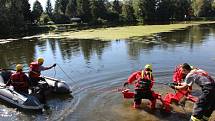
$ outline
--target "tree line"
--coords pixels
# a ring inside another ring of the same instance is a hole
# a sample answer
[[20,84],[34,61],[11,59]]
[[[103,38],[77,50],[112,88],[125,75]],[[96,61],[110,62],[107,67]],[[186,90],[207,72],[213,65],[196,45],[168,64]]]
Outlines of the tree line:
[[60,24],[65,24],[70,23],[74,21],[78,21],[90,25],[105,25],[128,24],[150,22],[157,22],[180,21],[189,20],[196,17],[215,17],[215,0],[55,0],[55,7],[51,4],[50,0],[47,0],[46,8],[43,8],[40,2],[36,0],[33,5],[32,10],[30,9],[30,5],[28,0],[0,0],[1,7],[0,8],[0,35],[12,34],[14,33],[26,31],[29,29],[29,26],[41,24],[53,23]]

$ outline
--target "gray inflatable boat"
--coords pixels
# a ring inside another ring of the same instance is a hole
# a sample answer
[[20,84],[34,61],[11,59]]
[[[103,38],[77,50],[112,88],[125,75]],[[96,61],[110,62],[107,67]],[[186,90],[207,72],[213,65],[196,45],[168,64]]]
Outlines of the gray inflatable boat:
[[52,93],[57,94],[70,94],[72,91],[70,89],[69,85],[68,85],[63,81],[53,78],[44,76],[45,79],[48,84],[50,89]]
[[0,87],[0,99],[6,102],[11,104],[16,107],[24,109],[36,110],[40,110],[43,109],[44,104],[40,103],[40,101],[34,96],[33,96],[26,94],[21,94],[15,91],[10,87]]
[[[32,93],[30,94],[22,94],[15,91],[12,86],[7,87],[1,86],[0,87],[0,101],[4,101],[18,108],[32,110],[40,110],[44,108],[44,104],[41,103],[38,96],[37,95]],[[69,94],[71,93],[70,88],[65,82],[52,78],[48,77],[44,77],[48,86],[48,91],[44,94],[51,94],[49,93],[60,94]],[[11,72],[12,71],[0,71],[0,85],[1,85],[5,84],[8,80],[10,76]]]

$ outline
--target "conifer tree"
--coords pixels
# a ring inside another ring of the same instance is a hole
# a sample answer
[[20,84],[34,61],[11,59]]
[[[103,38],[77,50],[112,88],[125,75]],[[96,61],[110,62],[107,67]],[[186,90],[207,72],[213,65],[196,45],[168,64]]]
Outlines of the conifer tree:
[[33,5],[32,16],[33,14],[33,19],[37,21],[35,22],[38,22],[42,13],[43,13],[43,9],[41,3],[37,0],[36,0]]
[[46,12],[51,19],[53,12],[53,10],[52,5],[50,0],[47,0],[46,8]]

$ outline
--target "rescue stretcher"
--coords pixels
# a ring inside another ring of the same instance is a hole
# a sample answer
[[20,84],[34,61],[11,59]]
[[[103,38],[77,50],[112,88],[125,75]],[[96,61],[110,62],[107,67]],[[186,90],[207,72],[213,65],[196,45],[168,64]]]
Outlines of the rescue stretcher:
[[[179,104],[179,103],[182,99],[182,98],[186,97],[184,98],[188,101],[190,101],[194,103],[198,100],[198,98],[190,94],[191,93],[187,90],[177,90],[177,92],[175,93],[167,93],[164,97],[163,99],[161,95],[161,94],[154,93],[154,97],[162,102],[162,106],[165,111],[166,112],[170,112],[170,110],[171,112],[170,107],[173,102],[177,104]],[[126,99],[130,99],[134,98],[135,92],[132,91],[128,88],[125,89],[121,91],[121,92],[124,98]]]

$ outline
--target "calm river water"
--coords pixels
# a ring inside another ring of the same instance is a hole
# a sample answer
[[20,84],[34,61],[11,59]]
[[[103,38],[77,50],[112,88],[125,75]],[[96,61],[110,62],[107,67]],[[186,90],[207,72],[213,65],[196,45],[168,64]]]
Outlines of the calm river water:
[[[164,115],[159,109],[159,102],[158,100],[157,110],[152,111],[146,106],[148,101],[146,99],[144,102],[141,109],[135,111],[132,107],[133,100],[129,100],[123,99],[122,94],[116,90],[122,87],[123,83],[133,71],[142,69],[144,65],[149,63],[153,64],[153,71],[156,81],[165,82],[169,82],[172,77],[173,71],[176,65],[186,62],[208,71],[213,75],[215,75],[215,25],[211,24],[208,25],[194,26],[187,29],[166,33],[161,33],[148,37],[138,38],[134,40],[117,40],[109,41],[87,40],[52,39],[43,39],[37,38],[12,41],[0,44],[0,67],[5,68],[14,68],[17,63],[22,63],[25,67],[27,72],[29,63],[39,57],[44,57],[45,61],[44,65],[50,65],[54,63],[58,64],[55,69],[44,71],[43,74],[49,76],[61,79],[65,81],[71,86],[73,92],[73,96],[62,96],[50,95],[48,103],[50,109],[45,111],[42,113],[18,110],[4,103],[0,103],[0,121],[11,120],[11,121],[18,120],[53,120],[76,121],[162,121],[187,121],[192,109],[192,104],[188,102],[185,108],[186,112],[181,108],[173,105],[173,112],[169,115]],[[153,89],[158,92],[164,95],[168,92],[174,92],[168,86],[155,84]],[[211,121],[215,121],[215,114],[213,114]],[[60,69],[61,67],[66,73],[66,74]]]

